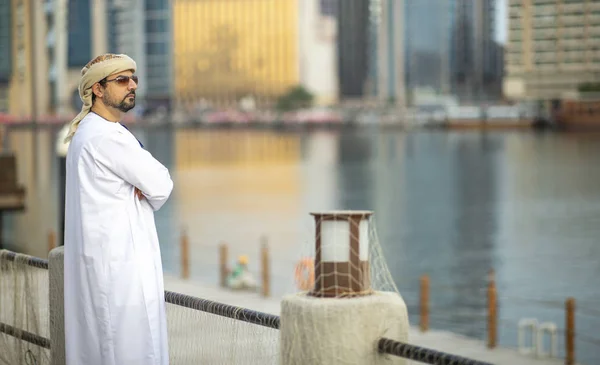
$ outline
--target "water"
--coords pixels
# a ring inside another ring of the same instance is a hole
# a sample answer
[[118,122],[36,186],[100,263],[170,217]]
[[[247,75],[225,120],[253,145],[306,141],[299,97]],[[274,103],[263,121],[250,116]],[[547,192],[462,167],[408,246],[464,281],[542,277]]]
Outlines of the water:
[[[494,268],[498,285],[501,346],[517,347],[517,323],[522,317],[554,322],[558,327],[558,355],[564,355],[564,302],[570,295],[578,301],[576,350],[579,361],[590,365],[600,360],[599,311],[600,243],[600,134],[536,134],[528,132],[381,132],[374,130],[305,132],[139,128],[131,128],[138,138],[171,171],[176,185],[171,199],[156,215],[166,272],[180,273],[179,238],[184,229],[191,239],[191,279],[218,283],[218,243],[228,242],[233,260],[240,253],[249,255],[252,269],[258,271],[260,238],[266,236],[271,247],[274,296],[293,291],[293,266],[313,237],[311,211],[338,209],[373,209],[377,231],[390,271],[410,310],[412,324],[418,324],[419,276],[429,274],[431,282],[431,328],[449,330],[485,340],[486,333],[486,289],[488,271]],[[35,134],[29,130],[11,131],[10,148],[18,153],[21,180],[28,189],[28,211],[5,218],[5,234],[8,248],[46,257],[46,233],[58,228],[58,194],[57,161],[53,154],[54,130],[44,129]]]

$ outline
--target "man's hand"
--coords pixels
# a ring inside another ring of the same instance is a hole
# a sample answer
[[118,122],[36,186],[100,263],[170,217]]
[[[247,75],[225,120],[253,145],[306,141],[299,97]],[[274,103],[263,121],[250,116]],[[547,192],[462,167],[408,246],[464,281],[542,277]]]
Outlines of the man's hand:
[[136,187],[134,192],[136,197],[140,200],[142,200],[144,197],[143,193]]

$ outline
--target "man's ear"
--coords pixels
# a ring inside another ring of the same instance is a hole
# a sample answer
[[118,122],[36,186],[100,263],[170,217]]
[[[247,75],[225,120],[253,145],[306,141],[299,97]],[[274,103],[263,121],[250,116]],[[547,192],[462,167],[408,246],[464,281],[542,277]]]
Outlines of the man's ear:
[[92,87],[92,91],[96,96],[101,98],[103,94],[103,89],[100,83],[95,83]]

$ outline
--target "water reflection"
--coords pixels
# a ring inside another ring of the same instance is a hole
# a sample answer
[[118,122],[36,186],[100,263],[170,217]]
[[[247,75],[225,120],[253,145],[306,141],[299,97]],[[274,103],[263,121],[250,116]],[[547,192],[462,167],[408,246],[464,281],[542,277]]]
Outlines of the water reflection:
[[[487,271],[495,268],[500,298],[500,344],[516,346],[516,324],[520,318],[535,316],[540,321],[553,321],[562,329],[564,320],[562,305],[567,296],[575,296],[580,307],[597,308],[600,298],[596,283],[600,272],[600,245],[596,244],[600,231],[600,163],[600,135],[538,135],[525,133],[325,131],[299,133],[268,131],[132,128],[134,133],[157,158],[169,167],[176,185],[171,199],[156,216],[166,272],[179,273],[181,230],[186,229],[191,241],[192,279],[218,283],[217,244],[228,242],[232,259],[239,254],[249,255],[252,269],[257,271],[261,236],[268,237],[273,259],[273,294],[294,291],[293,266],[301,253],[306,253],[313,241],[313,222],[308,212],[333,209],[374,209],[376,229],[391,273],[408,305],[412,323],[418,323],[419,276],[426,273],[431,277],[432,326],[481,338],[485,335],[486,283]],[[36,139],[31,131],[12,131],[8,138],[19,159],[19,180],[28,187],[27,212],[5,219],[5,231],[11,247],[42,257],[46,256],[46,232],[57,227],[57,173],[53,147],[54,129],[40,130]],[[578,331],[593,338],[600,320],[578,312]],[[597,349],[579,339],[577,350],[581,362],[597,362]],[[550,306],[524,299],[531,298],[553,302]],[[32,146],[37,146],[37,169]]]

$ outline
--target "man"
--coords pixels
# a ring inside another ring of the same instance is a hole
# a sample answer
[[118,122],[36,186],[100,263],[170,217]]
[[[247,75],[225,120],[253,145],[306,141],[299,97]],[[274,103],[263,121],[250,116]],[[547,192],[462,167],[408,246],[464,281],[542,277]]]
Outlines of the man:
[[79,93],[84,104],[81,112],[71,123],[66,142],[70,142],[66,159],[65,238],[64,296],[66,365],[165,365],[169,363],[163,279],[160,250],[153,215],[170,196],[173,186],[168,170],[145,150],[141,144],[120,122],[123,114],[134,107],[138,79],[134,74],[137,64],[127,55],[104,54],[89,62],[82,70]]

